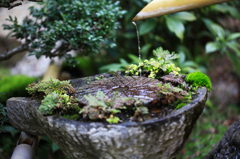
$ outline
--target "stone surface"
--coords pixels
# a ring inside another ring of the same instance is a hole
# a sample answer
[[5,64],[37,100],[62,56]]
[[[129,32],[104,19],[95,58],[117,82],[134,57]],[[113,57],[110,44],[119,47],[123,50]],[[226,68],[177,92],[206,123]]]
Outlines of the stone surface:
[[[133,122],[127,122],[120,124],[109,124],[80,122],[52,116],[42,116],[37,110],[41,102],[27,98],[12,98],[7,101],[7,109],[10,122],[15,128],[36,135],[46,135],[50,137],[70,159],[110,159],[114,158],[121,159],[160,159],[172,159],[185,145],[193,128],[203,109],[207,98],[207,88],[200,88],[197,95],[193,100],[193,101],[182,108],[160,119],[156,118],[139,123]],[[89,77],[70,81],[74,87],[79,87],[85,85],[89,80],[93,80],[95,77]],[[105,77],[109,77],[112,75],[105,74]]]
[[111,77],[98,80],[92,82],[87,85],[85,85],[81,87],[76,88],[76,93],[75,97],[79,99],[80,102],[85,104],[88,102],[87,101],[84,96],[85,95],[92,94],[90,95],[96,96],[97,92],[100,90],[107,96],[111,98],[113,97],[115,92],[118,91],[118,95],[122,97],[132,97],[140,99],[144,101],[146,101],[146,103],[152,102],[153,100],[157,100],[157,95],[156,95],[159,90],[157,89],[158,85],[158,84],[162,84],[162,82],[156,79],[144,77],[134,76],[113,76],[115,77]]
[[222,158],[236,159],[240,158],[240,119],[230,126],[225,133],[221,140],[213,147],[205,157],[204,159],[224,159]]

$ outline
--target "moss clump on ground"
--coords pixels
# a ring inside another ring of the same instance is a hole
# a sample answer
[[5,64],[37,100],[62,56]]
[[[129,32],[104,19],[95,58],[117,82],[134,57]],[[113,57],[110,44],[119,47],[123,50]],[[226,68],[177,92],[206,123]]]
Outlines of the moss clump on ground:
[[207,87],[208,91],[210,91],[212,86],[210,79],[208,76],[200,72],[192,72],[194,73],[190,73],[186,76],[185,80],[187,80],[185,81],[193,85],[194,86],[198,87],[199,86],[203,86]]
[[12,75],[8,76],[1,78],[0,83],[0,93],[4,93],[5,94],[0,94],[0,103],[5,103],[8,98],[15,96],[27,96],[27,90],[26,92],[25,87],[29,84],[33,82],[38,78],[34,77],[28,77],[24,75]]

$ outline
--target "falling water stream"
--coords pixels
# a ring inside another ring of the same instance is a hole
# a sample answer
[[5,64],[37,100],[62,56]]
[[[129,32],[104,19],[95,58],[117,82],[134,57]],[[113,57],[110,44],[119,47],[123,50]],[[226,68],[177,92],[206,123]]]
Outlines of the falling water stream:
[[139,66],[140,78],[142,75],[142,71],[140,66],[141,60],[141,55],[140,50],[141,52],[140,43],[139,32],[138,31],[137,24],[135,22],[131,22],[135,25],[137,36],[138,42],[138,46],[139,60]]

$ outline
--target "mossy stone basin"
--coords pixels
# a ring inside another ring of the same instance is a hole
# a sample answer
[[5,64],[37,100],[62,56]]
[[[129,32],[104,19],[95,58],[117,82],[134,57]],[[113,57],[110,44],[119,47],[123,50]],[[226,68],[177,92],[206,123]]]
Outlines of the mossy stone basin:
[[[110,159],[114,158],[121,159],[169,159],[174,158],[179,151],[184,147],[197,120],[203,111],[207,96],[207,88],[198,88],[197,95],[193,98],[192,102],[164,117],[160,118],[155,118],[141,122],[126,122],[119,124],[105,124],[97,122],[80,122],[53,116],[42,116],[37,110],[40,105],[40,101],[22,97],[16,97],[10,98],[7,102],[7,110],[10,123],[16,128],[34,135],[47,136],[53,140],[70,159]],[[86,85],[89,80],[95,79],[95,75],[90,77],[71,80],[71,84],[76,88]],[[110,77],[110,74],[102,74],[106,77]]]

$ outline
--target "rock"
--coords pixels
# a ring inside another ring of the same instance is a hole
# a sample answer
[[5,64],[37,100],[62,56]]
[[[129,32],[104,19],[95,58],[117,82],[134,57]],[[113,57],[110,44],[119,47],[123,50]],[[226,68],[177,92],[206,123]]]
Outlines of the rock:
[[[207,88],[199,88],[197,94],[192,101],[192,102],[161,119],[156,118],[137,123],[135,122],[126,122],[119,124],[105,124],[97,122],[92,122],[90,123],[75,121],[54,116],[42,116],[37,110],[40,104],[40,102],[36,100],[32,100],[28,98],[12,98],[7,101],[7,110],[10,123],[16,128],[34,135],[46,135],[52,139],[63,151],[70,159],[80,159],[78,158],[96,159],[100,158],[105,159],[117,158],[119,159],[132,158],[143,159],[141,158],[162,159],[171,159],[184,147],[196,122],[203,110],[207,97]],[[88,77],[86,78],[72,80],[71,83],[78,91],[78,87],[86,85],[88,81],[95,77]],[[110,75],[104,74],[105,77],[110,77]]]
[[86,104],[87,102],[85,98],[84,99],[84,95],[90,94],[95,96],[99,90],[100,90],[109,97],[112,98],[115,92],[117,91],[120,96],[123,97],[132,97],[136,98],[141,99],[149,103],[150,102],[157,99],[156,93],[160,90],[157,90],[158,84],[161,84],[162,82],[156,79],[149,78],[136,76],[116,76],[114,77],[106,78],[94,81],[84,86],[76,88],[76,98],[78,98],[81,103]]

